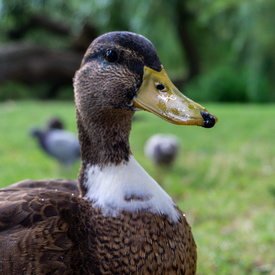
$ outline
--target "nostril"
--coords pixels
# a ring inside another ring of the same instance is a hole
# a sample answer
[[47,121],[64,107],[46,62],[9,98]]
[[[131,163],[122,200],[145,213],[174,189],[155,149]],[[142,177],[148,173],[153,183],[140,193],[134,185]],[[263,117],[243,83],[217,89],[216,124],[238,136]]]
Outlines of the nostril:
[[157,90],[162,91],[162,92],[165,91],[165,85],[161,83],[156,83],[156,86]]
[[210,128],[214,126],[216,122],[216,120],[214,116],[209,113],[205,111],[200,111],[200,113],[202,116],[204,120],[204,124],[203,127],[208,128]]

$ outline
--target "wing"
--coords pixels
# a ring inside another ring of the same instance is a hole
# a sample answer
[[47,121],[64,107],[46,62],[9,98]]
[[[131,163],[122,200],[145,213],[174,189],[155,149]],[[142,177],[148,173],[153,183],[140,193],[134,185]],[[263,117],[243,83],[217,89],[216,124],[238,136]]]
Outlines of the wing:
[[17,183],[11,186],[0,190],[0,273],[5,272],[7,274],[71,274],[70,265],[70,254],[73,244],[67,234],[69,221],[74,215],[77,216],[78,200],[78,189],[75,181],[53,180],[51,181],[25,181]]
[[73,163],[80,157],[80,147],[79,142],[77,137],[71,133],[67,131],[61,130],[55,130],[50,132],[47,136],[47,151],[53,156],[65,163],[67,162],[68,164]]
[[[75,196],[79,196],[79,194],[78,181],[74,180],[62,179],[55,179],[53,180],[40,180],[36,181],[32,180],[24,180],[9,186],[3,189],[0,189],[1,192],[4,192],[9,190],[11,191],[15,189],[19,189],[22,191],[28,192],[33,191],[60,191],[72,194],[73,192]],[[2,201],[1,196],[5,193],[1,193],[0,195],[0,202]]]

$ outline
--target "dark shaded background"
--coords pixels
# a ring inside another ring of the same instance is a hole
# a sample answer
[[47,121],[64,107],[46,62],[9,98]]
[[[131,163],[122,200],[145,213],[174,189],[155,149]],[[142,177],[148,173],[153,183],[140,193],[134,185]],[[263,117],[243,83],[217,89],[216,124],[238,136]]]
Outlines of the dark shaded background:
[[107,0],[59,0],[1,0],[0,8],[0,100],[33,98],[46,99],[71,99],[73,95],[72,90],[72,79],[75,71],[79,66],[83,53],[94,38],[105,32],[116,30],[125,30],[139,33],[150,39],[155,46],[165,67],[175,84],[195,100],[229,102],[266,102],[275,101],[275,60],[275,21],[274,16],[275,0],[252,1],[246,0],[239,1],[233,0],[207,1],[201,0],[177,0],[165,1],[141,0],[135,1],[119,0],[115,1]]

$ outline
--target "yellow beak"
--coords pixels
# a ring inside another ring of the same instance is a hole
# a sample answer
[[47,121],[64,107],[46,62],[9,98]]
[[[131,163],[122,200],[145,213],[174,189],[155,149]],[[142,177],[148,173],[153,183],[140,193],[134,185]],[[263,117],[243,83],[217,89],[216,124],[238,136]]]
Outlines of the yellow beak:
[[141,86],[134,101],[134,107],[148,111],[172,123],[182,125],[194,125],[203,126],[209,128],[214,126],[217,121],[217,118],[209,113],[205,108],[183,95],[172,83],[164,69],[158,72],[148,67],[144,67],[143,81]]

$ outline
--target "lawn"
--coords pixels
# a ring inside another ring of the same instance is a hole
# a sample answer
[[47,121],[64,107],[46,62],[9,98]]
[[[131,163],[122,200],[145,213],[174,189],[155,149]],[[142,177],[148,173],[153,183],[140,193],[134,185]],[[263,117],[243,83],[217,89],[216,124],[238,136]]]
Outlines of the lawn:
[[[145,141],[153,134],[159,132],[173,133],[181,139],[181,150],[178,160],[170,172],[161,171],[161,184],[174,199],[185,213],[190,224],[198,247],[198,275],[221,274],[275,274],[275,148],[274,144],[275,138],[275,105],[241,105],[205,104],[208,109],[219,118],[218,124],[212,129],[197,127],[172,125],[150,114],[143,112],[138,112],[134,121],[130,138],[133,154],[146,170],[155,178],[159,178],[160,172],[144,155],[143,148]],[[32,126],[41,126],[50,116],[58,116],[64,119],[67,129],[76,132],[74,104],[70,102],[36,102],[32,101],[0,103],[0,182],[2,187],[23,179],[66,178],[77,178],[79,163],[69,170],[61,167],[54,161],[40,152],[35,142],[28,133]]]

